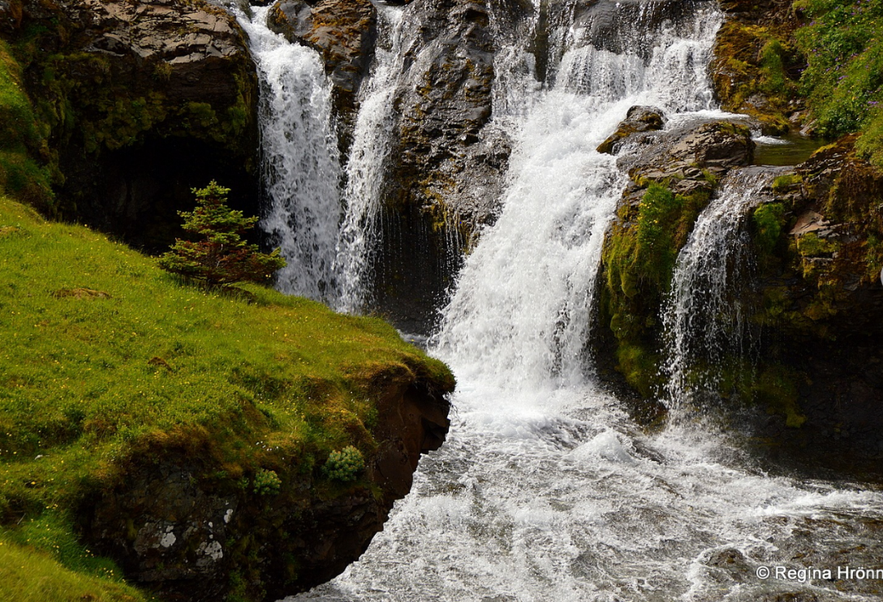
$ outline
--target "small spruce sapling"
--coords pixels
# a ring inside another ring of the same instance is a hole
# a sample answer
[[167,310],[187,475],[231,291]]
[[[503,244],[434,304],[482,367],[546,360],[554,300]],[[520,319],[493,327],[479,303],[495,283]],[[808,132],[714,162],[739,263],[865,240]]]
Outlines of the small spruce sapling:
[[244,233],[254,227],[258,217],[244,217],[241,211],[230,209],[226,203],[230,189],[222,187],[212,180],[206,188],[192,190],[198,200],[193,212],[178,211],[179,215],[184,219],[183,228],[194,235],[195,241],[177,239],[168,252],[159,257],[159,266],[165,270],[211,286],[226,286],[241,281],[264,282],[271,278],[274,272],[287,265],[278,248],[268,254],[260,252],[256,244],[247,244],[241,237]]

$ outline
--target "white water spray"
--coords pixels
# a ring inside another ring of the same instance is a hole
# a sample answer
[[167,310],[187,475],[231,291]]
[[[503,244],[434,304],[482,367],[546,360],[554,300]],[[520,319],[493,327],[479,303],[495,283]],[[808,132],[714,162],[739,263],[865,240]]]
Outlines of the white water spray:
[[719,371],[726,363],[738,358],[750,362],[757,335],[751,332],[742,300],[754,272],[753,255],[748,230],[749,211],[765,200],[775,171],[761,168],[749,168],[731,173],[718,194],[700,215],[687,242],[679,254],[672,279],[672,287],[663,316],[668,358],[668,395],[676,407],[689,402],[695,392],[715,391],[721,375]]
[[239,13],[238,20],[248,35],[261,79],[260,117],[264,182],[269,205],[259,225],[269,236],[272,245],[280,247],[287,264],[277,275],[277,286],[281,291],[330,302],[338,297],[338,285],[333,270],[341,211],[339,190],[340,172],[336,137],[332,120],[331,90],[320,59],[314,50],[287,41],[267,28],[266,23],[269,7],[255,8],[252,19]]

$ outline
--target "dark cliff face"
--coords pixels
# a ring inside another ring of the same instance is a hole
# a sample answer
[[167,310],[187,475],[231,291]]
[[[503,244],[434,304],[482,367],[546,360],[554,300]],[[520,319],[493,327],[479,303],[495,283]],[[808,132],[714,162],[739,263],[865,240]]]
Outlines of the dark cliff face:
[[423,0],[409,4],[404,15],[406,32],[411,32],[404,52],[404,69],[392,101],[398,116],[384,193],[385,214],[382,246],[378,253],[375,301],[380,310],[417,332],[430,330],[436,312],[461,265],[462,255],[476,230],[494,217],[511,146],[504,134],[487,127],[492,115],[492,86],[494,79],[494,60],[499,32],[492,21],[491,8],[485,1]]
[[[857,154],[853,135],[845,137],[779,177],[773,183],[774,200],[752,214],[752,238],[759,271],[752,319],[762,330],[756,393],[767,408],[793,402],[799,407],[800,429],[787,428],[781,418],[759,418],[756,428],[771,440],[795,442],[806,453],[835,449],[866,457],[879,457],[883,451],[883,367],[879,343],[883,318],[883,288],[879,279],[883,261],[883,174]],[[789,0],[772,0],[757,3],[736,1],[721,3],[728,17],[718,34],[711,76],[724,108],[746,113],[759,121],[767,133],[801,128],[804,135],[813,131],[797,83],[806,62],[798,51],[794,33],[804,22]]]
[[10,36],[24,67],[28,91],[47,130],[59,176],[56,186],[58,203],[53,212],[62,218],[82,220],[149,250],[163,249],[175,236],[179,220],[175,212],[192,204],[190,190],[215,178],[234,190],[234,204],[256,213],[257,81],[242,30],[226,11],[205,1],[101,2],[90,0],[24,2],[21,20]]
[[[740,292],[746,323],[756,337],[751,355],[729,357],[718,390],[706,392],[703,402],[713,412],[729,415],[771,455],[810,464],[848,467],[849,462],[879,459],[883,453],[883,361],[879,343],[883,321],[883,174],[855,151],[855,136],[848,136],[817,152],[806,162],[772,174],[761,205],[746,212],[747,250],[754,274]],[[638,395],[637,414],[652,421],[664,410],[656,401],[666,377],[660,305],[670,284],[672,262],[707,199],[718,193],[717,181],[727,170],[752,163],[747,131],[740,141],[696,129],[684,141],[675,133],[661,135],[653,131],[653,112],[641,107],[598,150],[623,154],[619,166],[632,177],[605,243],[594,350],[601,374],[629,395]],[[768,133],[800,128],[806,110],[795,86],[802,62],[790,42],[799,23],[788,2],[761,3],[723,2],[727,20],[718,34],[711,77],[725,109],[746,113],[745,122]],[[634,237],[641,205],[670,202],[664,217],[673,234],[664,238],[657,255],[642,258]],[[677,154],[688,146],[695,147],[694,165],[680,164]],[[667,189],[648,196],[648,183]]]
[[[758,258],[760,267],[756,320],[764,326],[763,355],[765,364],[786,366],[788,385],[794,392],[806,421],[800,431],[790,435],[810,446],[837,444],[864,456],[879,457],[883,450],[883,351],[879,343],[883,334],[883,286],[880,281],[883,258],[883,173],[855,155],[854,137],[847,137],[822,150],[778,179],[778,199],[770,206],[778,217],[779,236],[759,246]],[[767,430],[776,433],[776,425],[767,425]]]
[[444,397],[453,384],[426,380],[403,368],[382,371],[371,382],[378,416],[373,431],[377,451],[366,460],[366,477],[352,483],[337,484],[319,479],[317,470],[305,472],[298,463],[286,463],[284,453],[267,443],[265,452],[278,479],[276,486],[263,489],[252,479],[231,472],[235,459],[222,458],[209,440],[191,436],[183,443],[171,433],[160,436],[123,464],[126,468],[109,477],[110,486],[101,486],[80,508],[82,536],[91,548],[117,560],[129,580],[169,600],[213,601],[232,593],[250,600],[273,600],[304,590],[333,578],[364,552],[374,535],[381,530],[394,501],[408,493],[420,455],[441,446],[448,428],[448,403]]

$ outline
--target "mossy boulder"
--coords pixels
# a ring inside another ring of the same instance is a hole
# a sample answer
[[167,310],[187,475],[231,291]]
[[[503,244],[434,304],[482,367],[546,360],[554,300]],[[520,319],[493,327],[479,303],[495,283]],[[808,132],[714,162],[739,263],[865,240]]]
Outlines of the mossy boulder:
[[647,400],[659,393],[664,377],[662,370],[662,310],[678,253],[685,243],[699,214],[717,189],[720,179],[732,168],[749,164],[753,148],[750,133],[743,125],[727,121],[690,123],[671,132],[649,131],[630,135],[641,139],[625,138],[634,152],[621,156],[617,164],[630,175],[631,182],[624,192],[614,220],[605,237],[599,281],[599,296],[595,355],[602,373],[609,381],[621,383]]

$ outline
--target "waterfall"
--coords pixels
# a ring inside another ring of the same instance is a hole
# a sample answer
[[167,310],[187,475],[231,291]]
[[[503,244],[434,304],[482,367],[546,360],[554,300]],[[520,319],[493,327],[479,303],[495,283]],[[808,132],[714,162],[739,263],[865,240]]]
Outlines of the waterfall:
[[339,187],[340,171],[336,137],[332,119],[331,87],[325,76],[322,62],[314,50],[289,42],[266,27],[268,7],[255,7],[251,19],[239,12],[238,20],[247,33],[260,77],[260,120],[263,179],[268,206],[259,224],[274,246],[279,246],[288,265],[277,274],[277,287],[284,292],[333,303],[339,296],[334,266],[341,211]]
[[762,168],[749,168],[732,173],[723,184],[719,193],[701,213],[687,242],[679,254],[672,280],[672,288],[663,313],[663,319],[667,349],[668,394],[675,405],[680,406],[692,399],[694,394],[706,391],[715,392],[722,376],[721,371],[735,360],[749,358],[757,343],[757,335],[747,321],[743,298],[755,270],[747,225],[749,211],[770,196],[769,188],[776,171]]
[[[634,104],[659,106],[681,124],[686,113],[715,108],[705,68],[722,14],[712,2],[538,0],[543,8],[512,31],[498,31],[491,127],[503,129],[514,144],[498,220],[482,231],[475,249],[468,255],[429,349],[452,366],[458,379],[451,430],[444,446],[421,460],[410,495],[397,503],[384,527],[361,558],[334,580],[288,600],[409,602],[415,600],[553,602],[670,601],[704,602],[791,599],[875,600],[874,593],[842,596],[833,582],[755,578],[763,566],[801,567],[835,558],[870,566],[879,561],[879,535],[883,506],[880,492],[794,476],[772,477],[747,465],[744,455],[720,437],[708,437],[675,423],[658,432],[643,432],[624,413],[621,401],[597,389],[584,353],[603,238],[626,180],[611,157],[594,151]],[[379,6],[381,39],[369,79],[363,86],[343,197],[345,210],[339,233],[330,228],[339,305],[353,312],[364,305],[373,249],[381,228],[379,202],[396,117],[391,101],[406,64],[409,11],[420,10],[418,1],[402,7]],[[741,202],[743,209],[755,201],[738,195],[737,186],[754,188],[748,172],[731,180],[706,211],[679,263],[679,279],[691,253],[702,256],[701,230],[718,230]],[[708,303],[699,291],[717,266],[697,267],[704,275],[677,288],[695,306]],[[669,320],[690,329],[702,328],[693,314]],[[796,535],[808,531],[814,535],[809,552]],[[515,3],[493,3],[493,11],[514,10]],[[723,253],[738,252],[738,240],[728,240]],[[317,110],[317,131],[331,132]],[[319,76],[310,95],[327,89]],[[720,333],[739,329],[723,320]],[[493,14],[492,23],[512,22]]]
[[403,47],[402,9],[378,4],[378,28],[379,36],[369,80],[360,92],[360,105],[347,167],[347,181],[345,193],[346,213],[336,245],[335,267],[341,278],[341,295],[336,307],[342,311],[356,312],[362,309],[367,300],[369,284],[367,280],[372,270],[373,256],[381,231],[382,201],[381,197],[390,147],[390,139],[397,121],[393,100],[404,57]]
[[[652,36],[654,50],[645,59],[637,52],[616,53],[598,49],[577,35],[556,68],[554,81],[544,90],[515,85],[514,91],[525,93],[519,102],[510,93],[504,97],[507,117],[526,115],[517,128],[519,139],[511,160],[509,183],[498,222],[481,236],[481,242],[467,260],[450,303],[444,310],[436,351],[462,375],[480,374],[511,386],[535,386],[539,383],[582,383],[594,286],[604,234],[626,181],[611,157],[594,151],[633,104],[655,104],[670,111],[710,109],[711,96],[706,71],[695,66],[708,64],[711,38],[720,21],[717,12],[701,7],[695,19],[681,23],[665,23],[650,34],[630,36],[639,41]],[[507,48],[503,55],[523,65],[519,52]]]

